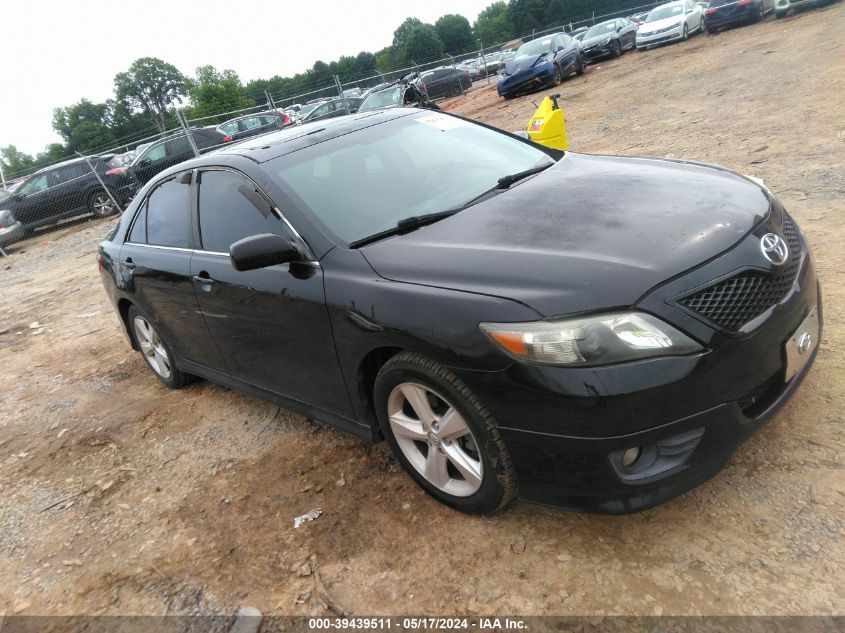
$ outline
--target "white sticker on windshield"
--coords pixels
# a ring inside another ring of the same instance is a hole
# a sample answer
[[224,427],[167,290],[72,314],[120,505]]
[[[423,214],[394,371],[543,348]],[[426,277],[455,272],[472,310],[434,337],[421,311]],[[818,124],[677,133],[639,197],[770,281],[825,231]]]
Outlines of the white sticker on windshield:
[[430,126],[440,130],[445,131],[457,128],[469,126],[469,123],[460,119],[454,117],[441,114],[432,114],[418,117],[413,120]]

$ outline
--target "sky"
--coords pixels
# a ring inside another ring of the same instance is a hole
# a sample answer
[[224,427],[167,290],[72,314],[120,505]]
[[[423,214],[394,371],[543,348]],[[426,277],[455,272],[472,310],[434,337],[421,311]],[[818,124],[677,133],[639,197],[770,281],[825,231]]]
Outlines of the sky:
[[345,54],[354,55],[363,50],[374,52],[391,44],[393,32],[406,17],[416,17],[430,24],[447,12],[465,15],[471,23],[492,0],[339,0],[325,0],[321,2],[257,0],[186,0],[125,2],[2,0],[3,56],[0,107],[0,148],[12,144],[20,150],[33,155],[60,139],[52,129],[52,108],[67,106],[86,98],[96,103],[113,97],[113,78],[139,57],[156,56],[176,66],[182,72],[192,76],[196,67],[207,64],[236,71],[244,84],[252,79],[292,75],[310,68],[317,59],[329,62]]

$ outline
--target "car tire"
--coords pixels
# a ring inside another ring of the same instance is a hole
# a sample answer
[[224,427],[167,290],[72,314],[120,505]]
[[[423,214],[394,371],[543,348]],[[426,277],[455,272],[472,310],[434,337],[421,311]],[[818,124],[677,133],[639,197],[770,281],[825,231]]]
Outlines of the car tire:
[[396,458],[421,488],[447,506],[469,514],[487,514],[503,508],[516,494],[516,476],[508,453],[493,417],[471,390],[452,372],[420,354],[403,351],[387,361],[376,376],[373,396],[379,423],[386,440]]
[[752,23],[757,23],[763,20],[765,14],[763,4],[761,0],[758,13],[757,11],[752,18]]
[[458,84],[458,85],[453,86],[451,92],[451,97],[456,97],[461,95],[462,93],[462,86]]
[[189,383],[193,381],[194,377],[176,368],[173,361],[174,356],[169,345],[160,336],[152,324],[151,320],[133,305],[129,308],[127,316],[128,328],[133,341],[153,374],[167,387],[173,389],[180,389]]
[[563,79],[561,70],[559,66],[555,64],[553,69],[552,86],[558,86],[562,83],[562,79]]
[[576,74],[580,76],[585,74],[587,66],[587,62],[585,56],[580,54],[578,61],[576,69]]
[[689,29],[687,24],[685,22],[683,29],[682,41],[687,41],[689,37]]
[[88,202],[88,209],[95,217],[108,217],[120,211],[120,207],[116,207],[110,196],[104,191],[95,191],[90,194]]
[[623,52],[621,44],[619,40],[615,40],[612,52],[612,56],[615,58],[622,56]]

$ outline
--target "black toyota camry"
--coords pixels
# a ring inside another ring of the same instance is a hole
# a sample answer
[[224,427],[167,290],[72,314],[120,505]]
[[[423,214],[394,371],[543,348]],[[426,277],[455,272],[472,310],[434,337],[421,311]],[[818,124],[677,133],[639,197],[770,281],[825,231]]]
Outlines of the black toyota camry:
[[278,131],[175,166],[146,184],[98,251],[102,279],[131,343],[164,385],[178,389],[197,376],[249,393],[373,441],[386,440],[406,471],[430,494],[458,510],[485,514],[516,497],[585,510],[612,513],[634,512],[673,497],[707,480],[725,465],[735,448],[783,404],[804,377],[818,348],[821,325],[820,291],[809,252],[795,222],[765,187],[722,167],[681,161],[585,155],[551,150],[481,124],[439,112],[393,108]]

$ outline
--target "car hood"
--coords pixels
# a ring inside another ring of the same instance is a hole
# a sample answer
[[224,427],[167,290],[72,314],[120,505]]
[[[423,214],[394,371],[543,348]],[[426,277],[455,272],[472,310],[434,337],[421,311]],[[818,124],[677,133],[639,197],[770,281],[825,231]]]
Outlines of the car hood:
[[537,62],[546,57],[547,53],[546,54],[522,58],[513,60],[506,63],[505,68],[505,73],[508,75],[512,75],[524,70],[528,69],[534,66]]
[[648,23],[644,23],[640,26],[640,30],[644,33],[652,32],[660,29],[674,26],[683,23],[683,15],[677,15],[667,18]]
[[520,301],[546,316],[632,305],[653,287],[710,259],[740,242],[768,213],[771,202],[760,186],[731,171],[713,166],[665,160],[566,154],[555,166],[453,216],[410,233],[365,246],[361,250],[376,272],[386,279],[498,296]]

